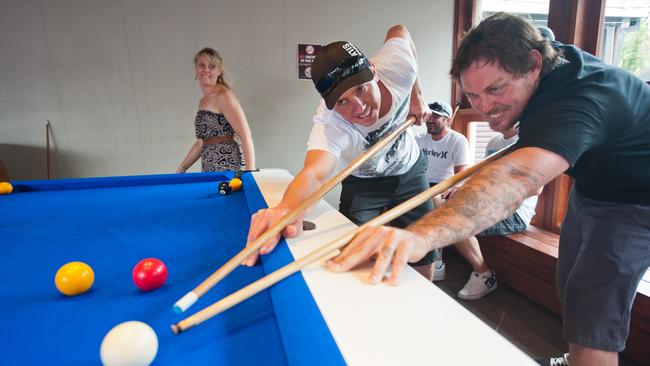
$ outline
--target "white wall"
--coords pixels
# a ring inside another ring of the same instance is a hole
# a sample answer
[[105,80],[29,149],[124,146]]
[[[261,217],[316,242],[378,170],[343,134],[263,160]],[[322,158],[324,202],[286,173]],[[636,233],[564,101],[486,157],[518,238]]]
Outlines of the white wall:
[[[420,75],[426,100],[450,97],[449,69],[452,43],[453,0],[391,0],[327,0],[184,0],[0,0],[0,157],[12,179],[43,179],[45,175],[45,120],[51,120],[53,176],[58,178],[159,173],[173,172],[194,140],[193,120],[200,93],[195,81],[192,60],[193,54],[205,45],[216,48],[224,57],[227,71],[251,125],[259,167],[283,167],[294,173],[301,167],[312,116],[319,98],[310,81],[297,79],[297,43],[325,44],[337,40],[350,40],[370,55],[381,46],[386,30],[392,25],[400,23],[409,27],[419,53]],[[191,171],[200,171],[198,162]]]

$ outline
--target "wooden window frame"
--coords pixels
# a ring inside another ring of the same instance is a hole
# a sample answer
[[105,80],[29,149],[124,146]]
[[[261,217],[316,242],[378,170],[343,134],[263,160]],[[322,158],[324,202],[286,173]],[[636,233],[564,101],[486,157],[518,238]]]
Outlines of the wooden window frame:
[[[600,49],[599,45],[603,24],[606,0],[550,0],[548,20],[548,25],[554,32],[556,39],[560,42],[575,45],[590,53],[598,56]],[[573,182],[569,176],[563,174],[546,185],[542,194],[539,199],[533,224],[558,233],[565,215],[568,201],[568,196]],[[477,0],[455,0],[453,51],[455,52],[463,36],[479,19]],[[456,82],[452,82],[452,100],[456,101],[461,107],[454,123],[454,129],[468,136],[468,123],[472,121],[478,121],[482,119],[478,113],[473,111],[461,93],[460,88]]]

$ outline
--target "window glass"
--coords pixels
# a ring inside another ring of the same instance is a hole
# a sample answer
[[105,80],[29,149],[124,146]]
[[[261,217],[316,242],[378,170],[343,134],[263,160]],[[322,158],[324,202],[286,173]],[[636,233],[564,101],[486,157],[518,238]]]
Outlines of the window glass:
[[538,27],[546,27],[547,25],[549,8],[549,0],[482,0],[478,2],[479,10],[478,14],[481,14],[481,20],[497,12],[506,12],[516,14],[533,21]]
[[644,80],[650,80],[650,0],[606,0],[605,7],[604,25],[602,31],[600,43],[600,51],[601,59],[606,63],[626,69]]
[[471,121],[468,125],[468,138],[470,146],[470,152],[472,159],[472,164],[476,161],[481,161],[486,157],[485,155],[487,143],[491,140],[494,135],[500,134],[491,129],[488,122],[480,121]]

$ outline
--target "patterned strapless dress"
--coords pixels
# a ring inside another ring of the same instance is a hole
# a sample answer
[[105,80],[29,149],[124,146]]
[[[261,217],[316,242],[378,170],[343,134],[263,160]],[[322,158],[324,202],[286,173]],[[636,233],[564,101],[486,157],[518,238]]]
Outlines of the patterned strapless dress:
[[[239,144],[235,141],[228,141],[226,142],[211,144],[204,144],[202,149],[201,160],[202,172],[212,172],[230,170],[240,170],[244,164],[243,154]],[[235,132],[223,114],[213,112],[206,110],[199,110],[195,120],[195,129],[197,138],[206,139],[222,136],[234,136]]]

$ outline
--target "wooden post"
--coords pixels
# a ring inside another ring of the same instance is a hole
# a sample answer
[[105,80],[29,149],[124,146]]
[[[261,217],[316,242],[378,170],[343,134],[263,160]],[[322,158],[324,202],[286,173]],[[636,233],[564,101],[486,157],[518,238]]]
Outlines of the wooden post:
[[50,125],[50,121],[46,120],[45,124],[46,144],[46,177],[48,180],[51,179],[51,171],[50,152],[50,142],[49,135]]

